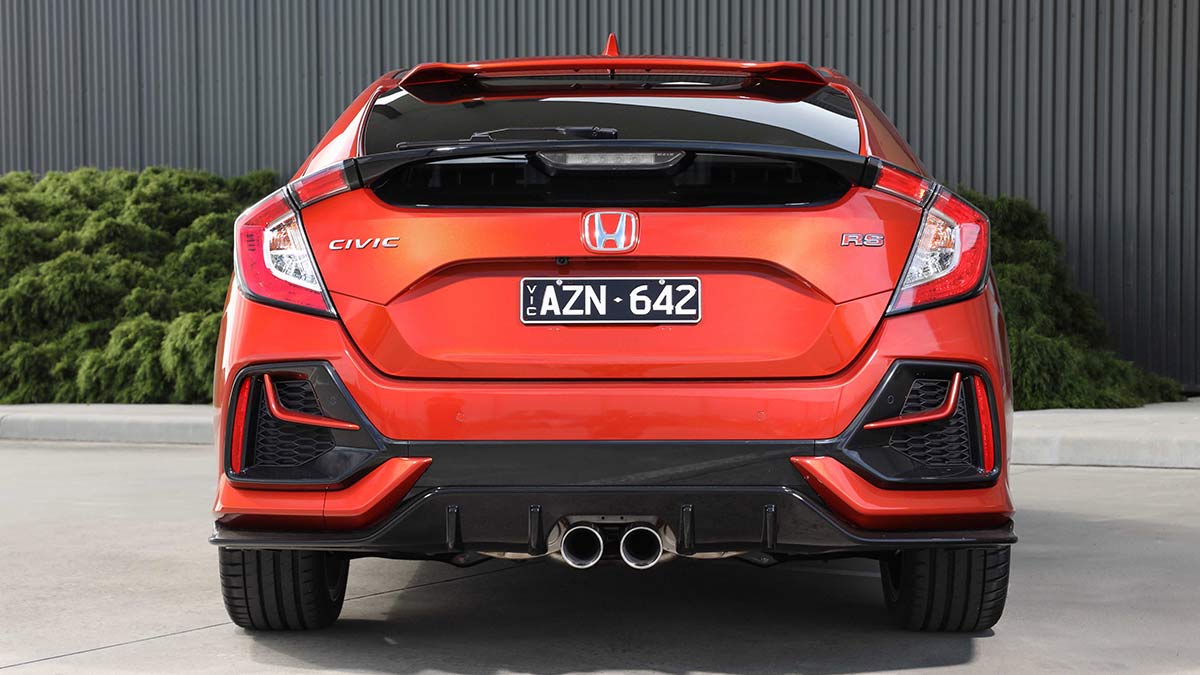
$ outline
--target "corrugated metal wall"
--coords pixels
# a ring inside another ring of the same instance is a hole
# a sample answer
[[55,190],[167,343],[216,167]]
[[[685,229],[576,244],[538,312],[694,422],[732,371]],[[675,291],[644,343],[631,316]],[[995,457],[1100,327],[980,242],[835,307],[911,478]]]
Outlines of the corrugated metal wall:
[[200,167],[227,174],[267,167],[289,175],[345,104],[381,71],[425,60],[462,60],[512,56],[598,52],[608,30],[616,31],[627,53],[704,55],[756,59],[794,59],[835,67],[859,81],[893,119],[931,169],[943,182],[1027,197],[1049,213],[1080,287],[1097,297],[1121,354],[1200,388],[1200,245],[1197,238],[1200,2],[1179,0],[971,0],[786,1],[652,0],[360,0],[0,0],[0,169],[64,170],[81,165],[137,167],[154,164]]

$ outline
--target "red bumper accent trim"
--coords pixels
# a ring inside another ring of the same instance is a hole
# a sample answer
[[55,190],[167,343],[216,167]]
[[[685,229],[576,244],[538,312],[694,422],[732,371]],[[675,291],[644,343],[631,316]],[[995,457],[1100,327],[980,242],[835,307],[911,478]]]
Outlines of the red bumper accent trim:
[[347,430],[359,430],[359,425],[351,422],[324,417],[293,411],[286,408],[280,403],[270,374],[263,374],[264,385],[266,393],[268,408],[272,416],[280,420],[297,424]]
[[233,526],[252,528],[260,526],[283,527],[290,529],[354,529],[370,524],[385,514],[403,499],[432,462],[430,458],[391,458],[349,487],[335,491],[311,490],[261,490],[240,488],[232,484],[225,475],[221,475],[213,511],[219,521]]
[[918,413],[912,413],[865,424],[863,428],[867,430],[889,428],[936,421],[948,418],[954,413],[956,407],[961,386],[962,377],[961,373],[955,373],[951,381],[943,402],[938,408]]
[[857,526],[873,530],[953,529],[1000,526],[1012,518],[1013,508],[1003,480],[988,488],[943,490],[913,489],[905,490],[880,488],[870,483],[832,457],[792,457],[791,462],[818,494],[835,513]]

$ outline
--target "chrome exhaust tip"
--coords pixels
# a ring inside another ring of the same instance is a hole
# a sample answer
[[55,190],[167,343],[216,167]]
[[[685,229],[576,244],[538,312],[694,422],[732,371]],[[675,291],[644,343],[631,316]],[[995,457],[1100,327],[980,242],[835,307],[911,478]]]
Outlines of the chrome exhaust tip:
[[577,569],[586,569],[595,565],[602,558],[604,546],[604,537],[596,527],[586,524],[580,524],[569,528],[562,537],[560,554],[563,560],[569,565]]
[[626,530],[620,541],[620,554],[623,561],[629,566],[635,569],[647,569],[657,564],[663,556],[663,541],[658,531],[651,527],[643,525],[635,525]]

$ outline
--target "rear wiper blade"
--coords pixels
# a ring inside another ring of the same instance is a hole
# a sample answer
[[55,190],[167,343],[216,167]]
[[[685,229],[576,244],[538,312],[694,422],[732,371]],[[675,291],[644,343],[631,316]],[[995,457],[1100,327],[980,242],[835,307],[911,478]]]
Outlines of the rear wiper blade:
[[537,140],[545,137],[537,135],[549,133],[568,138],[593,139],[618,139],[618,129],[609,127],[589,126],[530,126],[528,127],[508,127],[485,131],[473,132],[466,142],[483,142],[496,141],[505,135],[514,140]]
[[[508,127],[485,131],[473,132],[469,138],[458,140],[399,141],[396,145],[397,150],[404,150],[427,147],[450,146],[464,143],[487,142],[497,142],[503,140],[552,140],[546,138],[546,134],[554,134],[566,138],[589,139],[618,139],[618,132],[616,128],[592,126],[531,126],[527,127]],[[507,135],[511,137],[508,139],[502,138]]]

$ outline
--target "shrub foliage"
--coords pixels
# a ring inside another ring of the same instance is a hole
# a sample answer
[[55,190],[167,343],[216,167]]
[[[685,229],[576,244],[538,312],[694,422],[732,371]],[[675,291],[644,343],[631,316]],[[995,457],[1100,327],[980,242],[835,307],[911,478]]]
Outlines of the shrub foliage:
[[156,168],[140,171],[81,169],[67,173],[50,172],[39,180],[25,171],[0,175],[0,402],[201,402],[210,400],[215,346],[222,306],[232,270],[233,223],[238,213],[277,186],[275,175],[265,171],[227,180],[205,172]]
[[[265,171],[229,179],[198,171],[153,168],[142,171],[80,169],[67,173],[52,172],[39,179],[26,171],[0,175],[0,402],[202,402],[210,399],[216,337],[232,264],[232,229],[237,213],[276,187],[275,175]],[[994,233],[993,262],[1006,312],[1018,408],[1132,406],[1180,397],[1177,383],[1143,372],[1106,349],[1105,327],[1090,299],[1073,289],[1043,215],[1026,202],[1005,198],[991,199],[965,189],[964,194],[990,215]]]
[[1061,246],[1051,235],[1045,215],[1026,200],[1005,197],[991,198],[962,187],[958,192],[989,215],[992,231],[992,262],[1005,314],[1013,369],[1015,406],[1019,409],[1074,407],[1135,407],[1146,403],[1182,399],[1180,385],[1167,378],[1144,372],[1128,361],[1121,360],[1108,348],[1106,328],[1092,299],[1075,289],[1063,264]]

